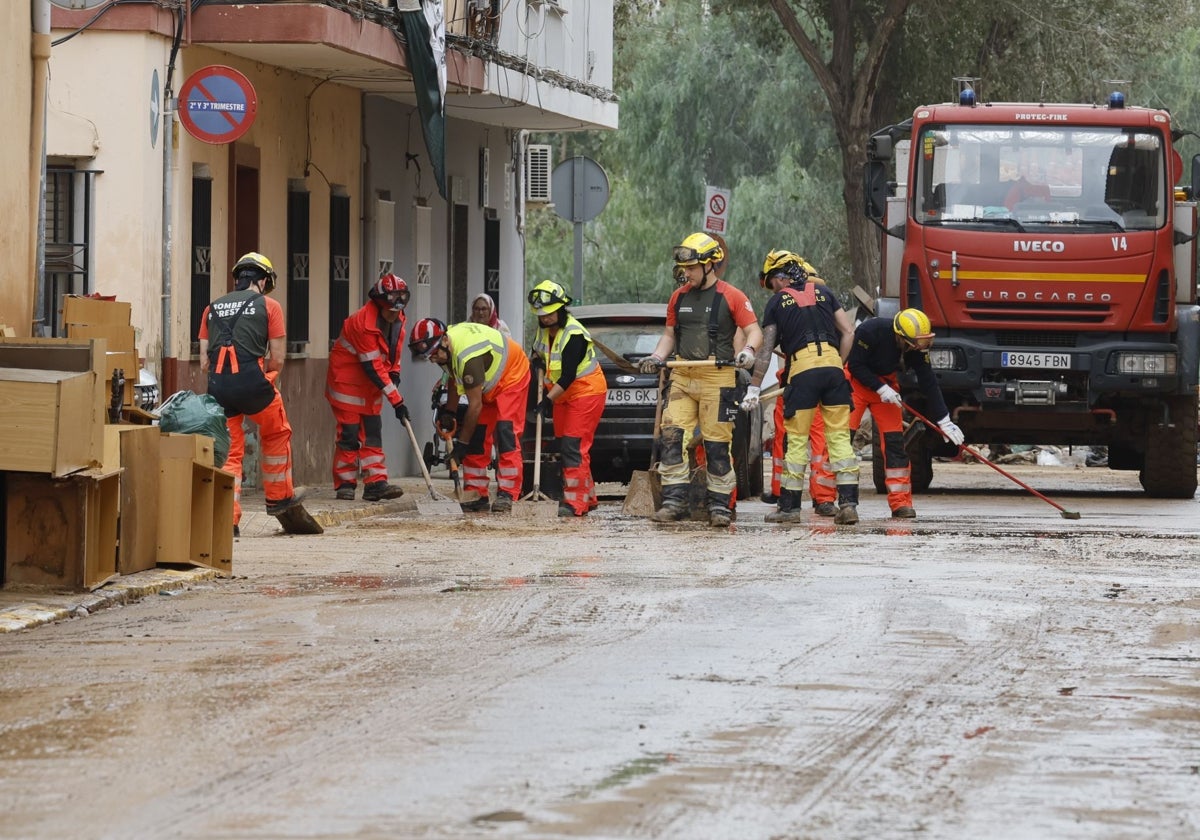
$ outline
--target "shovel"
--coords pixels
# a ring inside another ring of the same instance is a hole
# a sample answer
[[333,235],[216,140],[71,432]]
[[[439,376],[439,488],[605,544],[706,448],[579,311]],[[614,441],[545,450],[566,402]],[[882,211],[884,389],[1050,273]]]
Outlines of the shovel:
[[418,511],[421,515],[433,515],[462,517],[462,510],[458,503],[436,492],[433,486],[431,478],[416,437],[409,420],[405,418],[403,422],[421,467],[422,473],[430,495],[429,501],[418,499],[416,503]]
[[542,455],[541,450],[543,416],[541,410],[543,402],[539,401],[536,412],[536,430],[533,479],[531,492],[516,502],[512,508],[512,516],[527,519],[556,519],[558,512],[558,503],[543,493],[540,488]]
[[665,377],[665,369],[660,369],[656,398],[656,408],[652,439],[650,463],[647,471],[635,471],[631,474],[628,491],[622,507],[623,515],[650,517],[661,504],[661,481],[655,468],[658,456],[659,435],[663,410],[662,399]]
[[304,488],[296,488],[293,495],[297,500],[294,505],[279,513],[274,515],[285,533],[292,534],[322,534],[324,530],[321,524],[315,520],[299,500],[304,496]]

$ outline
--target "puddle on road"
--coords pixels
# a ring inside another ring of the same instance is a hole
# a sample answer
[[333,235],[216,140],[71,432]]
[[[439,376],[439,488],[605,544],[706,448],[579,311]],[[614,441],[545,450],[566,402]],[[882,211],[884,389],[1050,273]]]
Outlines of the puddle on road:
[[608,775],[583,792],[584,794],[597,792],[621,786],[641,777],[656,773],[663,767],[678,760],[673,753],[654,753],[636,758],[621,765]]
[[307,578],[303,581],[292,584],[281,584],[259,587],[257,593],[271,597],[293,597],[333,589],[346,589],[359,591],[416,588],[436,584],[444,578],[395,575],[371,575],[342,573],[338,574]]

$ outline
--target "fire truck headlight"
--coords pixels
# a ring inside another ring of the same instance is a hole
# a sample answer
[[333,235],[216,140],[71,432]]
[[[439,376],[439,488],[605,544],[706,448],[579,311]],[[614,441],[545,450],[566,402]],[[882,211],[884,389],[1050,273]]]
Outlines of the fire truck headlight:
[[1172,375],[1176,373],[1177,360],[1175,354],[1171,353],[1145,352],[1141,353],[1130,352],[1117,354],[1117,367],[1118,373],[1128,375]]
[[946,370],[961,370],[966,368],[965,362],[957,350],[953,348],[943,348],[935,347],[928,350],[931,367],[935,369]]

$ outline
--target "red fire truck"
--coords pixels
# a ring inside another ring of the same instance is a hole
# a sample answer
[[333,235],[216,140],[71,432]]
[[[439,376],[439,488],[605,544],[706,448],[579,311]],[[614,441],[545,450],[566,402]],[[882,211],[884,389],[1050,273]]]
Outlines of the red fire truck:
[[[1197,386],[1200,373],[1200,314],[1196,293],[1196,202],[1200,156],[1193,160],[1190,187],[1175,188],[1183,173],[1182,159],[1171,145],[1180,138],[1167,111],[1125,106],[1124,95],[1115,92],[1104,105],[979,103],[970,87],[961,88],[958,102],[918,107],[909,121],[877,131],[870,139],[864,174],[867,215],[882,229],[882,273],[877,315],[915,306],[929,315],[937,336],[931,359],[952,415],[971,443],[1107,446],[1110,469],[1139,470],[1142,488],[1153,498],[1192,498],[1197,488]],[[953,454],[949,445],[928,433],[910,442],[915,490],[928,488],[935,454]],[[920,411],[920,392],[907,387],[904,399]]]

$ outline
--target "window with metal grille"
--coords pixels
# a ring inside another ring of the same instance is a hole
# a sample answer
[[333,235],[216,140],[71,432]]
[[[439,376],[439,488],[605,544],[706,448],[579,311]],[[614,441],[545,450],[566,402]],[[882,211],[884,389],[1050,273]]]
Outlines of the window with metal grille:
[[94,178],[101,170],[81,170],[63,166],[48,166],[46,173],[45,212],[45,258],[43,296],[38,303],[42,336],[65,336],[60,314],[63,295],[86,294],[93,292],[91,243]]
[[287,206],[287,287],[286,291],[287,317],[286,329],[289,352],[303,352],[309,340],[310,292],[310,243],[309,239],[310,195],[306,190],[292,189],[288,191]]
[[212,274],[211,257],[212,235],[212,179],[203,177],[192,177],[191,225],[190,294],[190,317],[189,326],[190,354],[199,355],[199,332],[204,311],[212,297]]
[[331,348],[340,332],[342,324],[349,314],[350,286],[350,199],[348,195],[333,194],[330,198],[330,224],[329,239],[330,243],[329,296],[329,339]]

